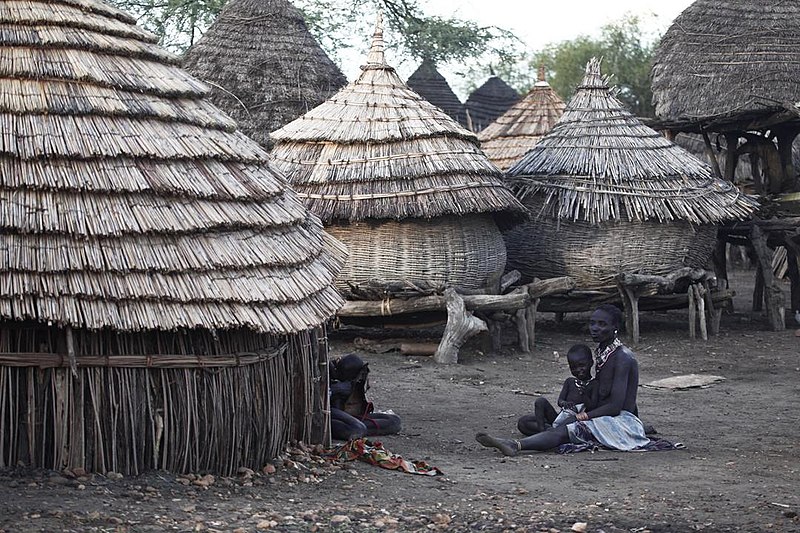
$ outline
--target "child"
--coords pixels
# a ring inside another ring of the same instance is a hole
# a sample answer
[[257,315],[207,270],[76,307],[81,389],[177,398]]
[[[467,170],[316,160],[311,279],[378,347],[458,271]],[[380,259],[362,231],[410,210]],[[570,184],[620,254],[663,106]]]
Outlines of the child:
[[594,362],[592,352],[588,346],[581,344],[573,345],[568,351],[567,359],[572,377],[568,377],[565,381],[557,401],[557,405],[562,408],[561,414],[557,412],[547,399],[543,397],[537,398],[534,404],[534,415],[523,415],[518,421],[518,430],[525,435],[532,435],[543,431],[552,426],[557,426],[574,421],[576,413],[592,408],[597,402],[597,387],[592,379],[591,370]]

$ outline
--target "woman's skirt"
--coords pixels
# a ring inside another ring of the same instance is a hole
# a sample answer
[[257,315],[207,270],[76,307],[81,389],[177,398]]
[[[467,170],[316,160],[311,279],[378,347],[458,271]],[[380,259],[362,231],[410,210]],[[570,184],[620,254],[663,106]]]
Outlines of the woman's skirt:
[[646,445],[651,441],[646,436],[642,422],[634,415],[627,411],[622,411],[616,416],[604,416],[591,419],[587,421],[577,421],[567,425],[570,441],[576,444],[594,444],[615,450],[630,451]]

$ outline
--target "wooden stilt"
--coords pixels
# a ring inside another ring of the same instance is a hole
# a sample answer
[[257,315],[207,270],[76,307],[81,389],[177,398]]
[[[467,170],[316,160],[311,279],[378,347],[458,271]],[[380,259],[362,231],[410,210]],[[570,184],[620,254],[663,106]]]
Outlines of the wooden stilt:
[[498,312],[492,314],[485,319],[490,335],[492,353],[496,354],[500,352],[502,348],[502,332],[504,319],[504,315]]
[[519,349],[524,353],[531,353],[531,345],[528,333],[528,329],[526,313],[526,309],[523,308],[516,311],[515,314],[515,321],[517,329],[519,345]]
[[775,281],[772,270],[771,263],[772,255],[769,250],[766,237],[761,229],[757,225],[753,225],[751,232],[751,240],[758,260],[763,281],[764,291],[764,301],[766,308],[767,316],[773,331],[781,331],[785,329],[785,303],[784,296],[780,287]]
[[800,310],[800,245],[793,240],[791,236],[786,236],[785,241],[787,250],[788,270],[788,276],[790,280],[791,288],[790,296],[791,310],[796,311]]
[[526,323],[528,330],[529,350],[533,351],[535,344],[535,337],[536,317],[537,309],[541,298],[533,298],[532,304],[525,310],[526,316]]
[[764,296],[764,278],[760,264],[758,264],[756,268],[752,301],[752,312],[759,312],[763,310]]
[[458,362],[458,351],[469,338],[488,329],[486,323],[474,316],[466,309],[463,298],[451,287],[445,290],[448,318],[443,337],[434,356],[435,362],[443,364],[454,364]]
[[713,294],[708,282],[704,281],[703,283],[706,312],[708,318],[709,330],[710,334],[715,336],[719,334],[722,309],[715,306],[713,299]]
[[691,285],[690,289],[694,291],[695,295],[695,302],[697,306],[697,316],[699,320],[700,335],[703,340],[708,340],[708,332],[706,311],[705,304],[705,289],[701,283]]
[[687,292],[688,298],[688,311],[689,331],[689,335],[691,339],[696,339],[696,310],[695,295],[692,284],[690,285]]

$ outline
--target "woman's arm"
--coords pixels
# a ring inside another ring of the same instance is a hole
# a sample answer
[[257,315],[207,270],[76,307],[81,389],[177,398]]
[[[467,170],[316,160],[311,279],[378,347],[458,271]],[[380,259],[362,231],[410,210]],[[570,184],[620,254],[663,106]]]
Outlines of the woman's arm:
[[597,406],[588,413],[589,418],[596,418],[602,416],[617,416],[622,411],[628,392],[628,379],[633,361],[630,357],[614,358],[613,374],[611,392],[608,398],[606,398],[602,404]]

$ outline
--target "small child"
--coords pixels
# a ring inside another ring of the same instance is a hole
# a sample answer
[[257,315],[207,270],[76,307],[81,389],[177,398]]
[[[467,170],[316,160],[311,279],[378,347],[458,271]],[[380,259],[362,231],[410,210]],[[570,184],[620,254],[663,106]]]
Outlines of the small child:
[[582,343],[573,346],[568,350],[567,359],[572,377],[568,377],[564,382],[562,389],[557,401],[557,405],[562,408],[561,414],[557,412],[547,399],[543,397],[537,398],[534,404],[534,415],[523,415],[518,421],[518,430],[525,435],[532,435],[543,431],[552,426],[557,426],[574,421],[576,413],[591,409],[597,402],[597,387],[592,378],[591,371],[594,362],[591,349]]

